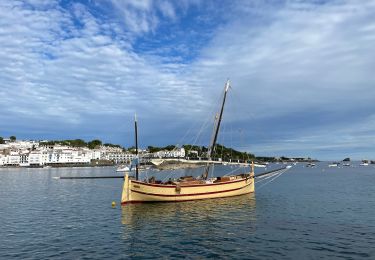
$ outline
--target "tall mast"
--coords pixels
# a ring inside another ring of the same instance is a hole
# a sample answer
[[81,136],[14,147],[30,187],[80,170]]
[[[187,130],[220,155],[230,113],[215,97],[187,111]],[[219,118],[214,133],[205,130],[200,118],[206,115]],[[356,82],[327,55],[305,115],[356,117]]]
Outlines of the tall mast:
[[[208,160],[211,160],[212,154],[215,149],[215,147],[222,118],[224,107],[226,99],[226,96],[230,86],[230,82],[229,79],[228,79],[225,85],[224,92],[224,94],[221,108],[220,113],[218,118],[215,118],[215,123],[213,133],[213,137],[211,140],[210,147],[209,145],[207,156],[208,154]],[[202,177],[205,179],[207,179],[210,166],[210,164],[208,164]]]
[[138,159],[139,161],[138,156],[138,138],[137,123],[137,118],[135,113],[135,140],[136,156],[136,179],[137,181],[139,176],[138,167]]

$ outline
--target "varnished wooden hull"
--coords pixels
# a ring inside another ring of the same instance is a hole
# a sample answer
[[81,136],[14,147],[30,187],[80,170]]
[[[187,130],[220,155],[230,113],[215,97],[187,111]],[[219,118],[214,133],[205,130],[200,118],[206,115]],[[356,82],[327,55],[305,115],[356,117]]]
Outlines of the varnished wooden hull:
[[242,195],[254,192],[254,178],[249,176],[247,177],[216,183],[194,184],[168,185],[152,184],[139,181],[130,180],[127,175],[125,176],[121,204],[144,202],[176,202],[196,200],[219,198]]

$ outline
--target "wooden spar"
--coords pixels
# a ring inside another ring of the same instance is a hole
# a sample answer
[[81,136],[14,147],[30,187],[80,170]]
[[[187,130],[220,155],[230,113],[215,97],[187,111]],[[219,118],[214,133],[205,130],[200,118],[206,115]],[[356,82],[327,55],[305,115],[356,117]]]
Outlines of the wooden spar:
[[103,179],[118,178],[122,178],[123,180],[124,176],[78,176],[72,177],[64,176],[60,176],[62,177],[57,177],[55,178],[62,179]]
[[139,176],[138,163],[138,138],[137,123],[137,119],[135,114],[135,138],[136,154],[136,179],[137,181]]
[[[226,98],[227,93],[230,86],[230,83],[228,79],[225,85],[223,101],[222,104],[220,112],[219,117],[217,120],[217,124],[215,124],[214,131],[213,140],[212,138],[211,143],[208,150],[208,159],[211,160],[212,152],[214,151],[217,139],[220,126],[224,109]],[[209,164],[208,164],[202,177],[204,178],[202,179],[207,179],[210,166]]]

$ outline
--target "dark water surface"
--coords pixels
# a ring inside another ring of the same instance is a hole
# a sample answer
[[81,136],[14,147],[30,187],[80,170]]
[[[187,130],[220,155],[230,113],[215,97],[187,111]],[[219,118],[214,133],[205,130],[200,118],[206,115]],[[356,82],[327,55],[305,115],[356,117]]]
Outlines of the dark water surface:
[[[122,179],[78,180],[57,180],[52,177],[64,176],[115,175],[114,168],[11,169],[0,169],[0,259],[79,259],[174,258],[183,257],[197,259],[212,258],[235,259],[336,259],[375,259],[375,170],[374,166],[360,167],[328,168],[326,163],[322,163],[316,168],[306,168],[301,165],[296,165],[289,171],[269,184],[262,186],[264,182],[256,184],[256,193],[239,197],[211,200],[179,203],[157,204],[140,204],[119,207],[122,184]],[[110,207],[112,200],[119,205],[115,208]],[[159,173],[167,178],[168,173]]]

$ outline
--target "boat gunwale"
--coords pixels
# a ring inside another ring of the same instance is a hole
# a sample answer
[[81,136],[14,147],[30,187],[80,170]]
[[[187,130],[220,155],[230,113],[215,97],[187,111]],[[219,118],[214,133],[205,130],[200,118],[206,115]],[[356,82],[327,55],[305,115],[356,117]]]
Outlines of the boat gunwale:
[[[232,180],[215,183],[211,183],[186,185],[182,185],[179,187],[200,187],[216,185],[221,185],[230,184],[243,181],[248,179],[252,179],[253,177],[251,176],[240,179]],[[171,188],[175,188],[178,186],[175,184],[170,185],[168,184],[160,184],[146,183],[141,181],[131,180],[132,183],[134,183],[147,186],[158,187]],[[180,182],[180,184],[182,183],[184,182]]]
[[187,202],[207,200],[223,199],[224,198],[237,197],[247,195],[255,192],[253,191],[251,191],[246,193],[240,194],[227,196],[221,197],[203,198],[198,198],[182,200],[171,200],[153,201],[135,200],[123,202],[121,202],[122,207],[123,206],[125,206],[129,204],[144,204],[163,203],[174,203]]
[[132,193],[133,192],[138,193],[150,196],[169,197],[176,197],[195,196],[201,196],[215,194],[221,193],[234,191],[243,189],[251,185],[254,182],[251,182],[241,187],[227,190],[220,191],[216,191],[200,193],[181,194],[160,194],[144,192],[132,189],[130,189]]

